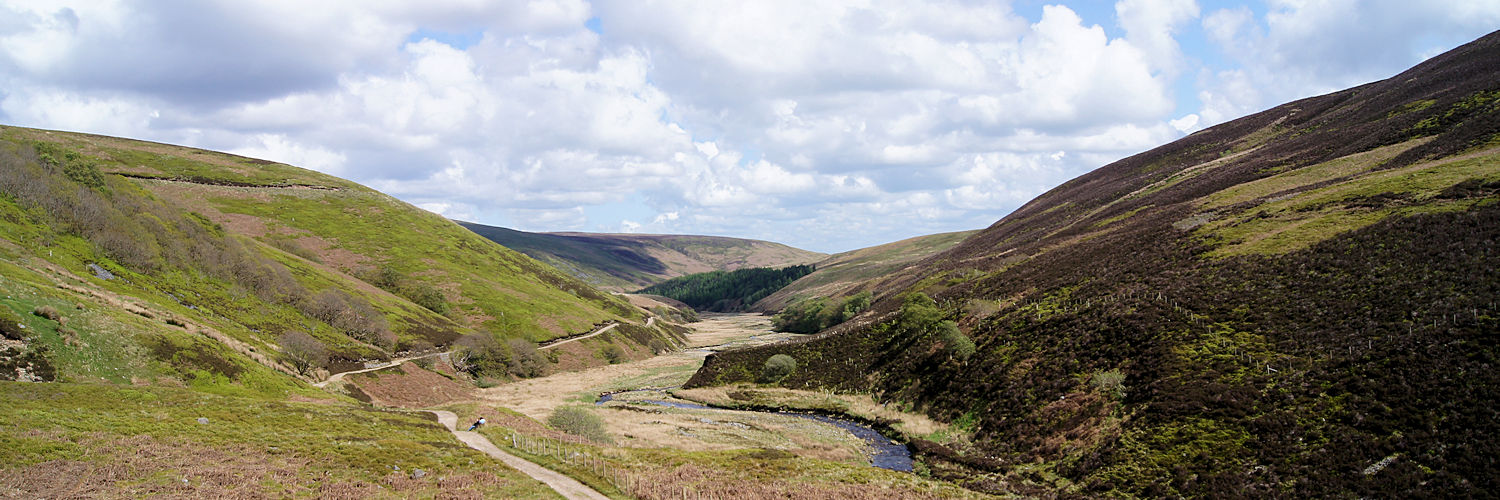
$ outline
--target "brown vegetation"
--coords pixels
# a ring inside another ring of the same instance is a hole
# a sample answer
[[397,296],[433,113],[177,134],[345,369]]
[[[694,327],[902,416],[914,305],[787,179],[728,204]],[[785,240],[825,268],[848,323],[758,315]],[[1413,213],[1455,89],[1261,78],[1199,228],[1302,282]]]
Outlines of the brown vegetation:
[[385,406],[404,408],[425,408],[462,400],[472,397],[472,387],[468,383],[455,380],[434,371],[443,369],[436,367],[432,370],[425,369],[413,362],[407,362],[395,367],[350,377],[348,381],[358,388],[373,403]]
[[280,337],[278,343],[287,362],[301,374],[308,375],[314,370],[325,366],[328,360],[328,352],[326,346],[321,342],[304,332],[292,331],[284,334]]
[[[688,386],[748,381],[769,356],[785,353],[809,365],[788,376],[783,385],[873,392],[893,404],[922,408],[935,418],[975,430],[973,447],[950,450],[919,441],[916,447],[936,462],[934,474],[1002,492],[1029,482],[1083,495],[1154,497],[1199,496],[1376,497],[1482,495],[1499,487],[1490,469],[1500,434],[1488,403],[1500,397],[1494,361],[1500,265],[1492,248],[1500,231],[1500,126],[1500,33],[1494,33],[1387,80],[1279,106],[1100,168],[1054,189],[962,243],[890,279],[865,321],[835,327],[823,335],[785,344],[715,354]],[[915,335],[903,325],[901,293],[925,292],[935,299],[938,320],[954,322],[976,345],[968,359],[946,353],[938,336]],[[1248,241],[1255,251],[1215,252]],[[1240,200],[1204,210],[1216,200]]]
[[[189,443],[165,441],[146,435],[123,438],[114,438],[99,434],[78,439],[76,445],[89,449],[129,450],[114,454],[107,460],[51,460],[27,466],[0,469],[0,482],[8,490],[3,495],[30,498],[200,498],[209,497],[230,499],[293,496],[358,499],[393,493],[400,495],[435,495],[441,498],[482,498],[479,493],[467,491],[475,485],[504,486],[510,481],[482,471],[439,477],[434,475],[415,480],[406,472],[392,472],[377,483],[325,478],[308,473],[309,459],[244,445],[210,447]],[[55,440],[60,444],[70,441],[59,437]],[[41,433],[32,438],[46,438]]]

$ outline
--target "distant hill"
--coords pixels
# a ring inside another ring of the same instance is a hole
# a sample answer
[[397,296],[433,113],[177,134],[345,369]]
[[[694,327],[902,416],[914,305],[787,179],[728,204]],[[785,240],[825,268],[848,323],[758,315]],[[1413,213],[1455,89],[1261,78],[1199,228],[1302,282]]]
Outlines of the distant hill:
[[891,243],[831,255],[816,263],[814,272],[800,279],[755,303],[751,310],[763,312],[775,312],[798,300],[819,297],[834,297],[853,294],[871,288],[878,278],[889,276],[922,259],[951,248],[978,230],[946,233],[915,237]]
[[1390,79],[1274,107],[1113,163],[1062,184],[954,247],[880,281],[873,308],[850,321],[803,341],[713,354],[687,386],[750,382],[773,354],[793,356],[798,368],[781,383],[793,387],[869,392],[893,407],[915,408],[966,431],[963,436],[924,436],[913,443],[929,473],[990,491],[1034,496],[1156,498],[1183,497],[1475,497],[1500,491],[1492,463],[1500,453],[1500,424],[1492,405],[1499,398],[1500,264],[1500,43],[1500,31],[1436,57]]
[[816,262],[827,255],[765,241],[711,236],[575,233],[534,233],[459,221],[463,227],[495,242],[549,264],[599,288],[614,291],[630,291],[689,274],[754,267],[783,267]]
[[[645,323],[644,314],[627,301],[478,236],[441,217],[352,182],[292,166],[204,150],[79,133],[0,127],[0,314],[15,352],[0,353],[2,373],[37,373],[49,358],[57,379],[201,385],[222,392],[323,394],[296,381],[311,380],[317,366],[300,375],[288,334],[325,346],[334,367],[358,364],[362,359],[386,359],[401,351],[443,346],[468,333],[535,342],[582,333],[609,321]],[[564,365],[597,363],[582,342],[557,350]],[[610,336],[631,352],[649,352],[650,334]]]

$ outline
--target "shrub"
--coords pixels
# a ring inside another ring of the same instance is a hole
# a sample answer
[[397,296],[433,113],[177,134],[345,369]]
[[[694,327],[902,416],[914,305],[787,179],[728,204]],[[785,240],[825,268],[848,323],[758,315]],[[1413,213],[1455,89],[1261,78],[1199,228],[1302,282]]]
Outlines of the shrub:
[[438,314],[446,314],[449,309],[445,296],[436,288],[426,283],[416,282],[402,289],[402,295],[413,302]]
[[824,298],[807,299],[787,306],[773,318],[773,330],[796,333],[814,333],[842,323],[856,316],[870,306],[873,294],[866,291],[831,304]]
[[976,352],[977,348],[971,338],[961,332],[954,321],[944,321],[939,325],[940,337],[949,355],[960,360],[966,360]]
[[36,307],[33,311],[34,315],[54,321],[60,321],[62,318],[58,310],[51,306],[44,305]]
[[604,420],[585,407],[574,406],[557,407],[547,421],[549,426],[567,433],[585,438],[598,443],[612,443],[612,439],[606,430]]
[[1091,385],[1098,390],[1117,399],[1123,399],[1126,394],[1124,383],[1125,375],[1117,369],[1097,372],[1092,376]]
[[942,313],[933,299],[921,292],[916,292],[905,295],[898,317],[896,325],[899,331],[907,335],[919,337],[931,333],[942,325]]
[[455,342],[450,358],[456,370],[478,377],[493,370],[497,366],[503,366],[509,363],[509,352],[503,349],[495,339],[488,333],[481,332],[463,336]]
[[529,378],[546,375],[547,367],[547,361],[537,348],[535,344],[521,339],[511,339],[506,342],[512,356],[507,369],[509,373],[518,377]]
[[493,377],[510,376],[522,378],[531,378],[545,375],[547,371],[547,359],[532,343],[519,339],[511,339],[502,344],[488,333],[477,333],[461,337],[455,344],[450,358],[456,370],[465,372],[477,378],[488,375]]
[[819,331],[822,327],[819,319],[826,305],[824,299],[819,298],[801,301],[788,306],[774,316],[772,322],[774,331],[810,334]]
[[390,348],[397,338],[389,330],[384,318],[367,302],[336,289],[328,289],[299,304],[306,314],[321,320],[355,338],[383,348]]
[[844,302],[842,309],[842,316],[839,323],[852,319],[860,313],[869,308],[872,302],[872,292],[865,291],[847,298]]
[[791,356],[784,354],[776,354],[767,359],[761,370],[761,383],[775,383],[781,381],[795,371],[797,367],[797,361]]
[[441,291],[429,284],[409,278],[398,270],[388,265],[382,265],[366,277],[367,281],[391,293],[402,297],[412,302],[439,314],[446,314],[449,309],[446,297]]
[[283,334],[278,341],[282,350],[283,357],[300,373],[305,375],[310,373],[314,369],[323,367],[328,362],[328,352],[323,343],[306,333],[298,331],[292,331]]
[[609,344],[601,349],[601,356],[610,364],[617,364],[626,360],[626,354],[622,348],[615,344]]

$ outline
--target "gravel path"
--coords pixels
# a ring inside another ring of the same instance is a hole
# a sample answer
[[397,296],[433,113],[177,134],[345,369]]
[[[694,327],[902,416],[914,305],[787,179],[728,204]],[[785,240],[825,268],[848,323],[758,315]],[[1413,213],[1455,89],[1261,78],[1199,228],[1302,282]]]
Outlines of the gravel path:
[[382,365],[364,369],[342,372],[333,374],[326,380],[312,384],[316,387],[325,387],[329,384],[342,379],[346,375],[369,372],[397,366],[408,361],[443,355],[449,352],[445,352],[431,353],[419,356],[396,359]]
[[544,345],[537,347],[540,349],[547,349],[571,342],[586,339],[601,334],[617,327],[619,323],[611,323],[611,324],[600,328],[594,332],[581,336],[572,338],[549,344]]
[[609,500],[606,496],[571,478],[501,450],[479,433],[457,430],[457,415],[451,412],[438,410],[430,412],[438,416],[440,422],[453,433],[453,435],[470,447],[480,451],[533,478],[543,482],[563,496],[571,500]]

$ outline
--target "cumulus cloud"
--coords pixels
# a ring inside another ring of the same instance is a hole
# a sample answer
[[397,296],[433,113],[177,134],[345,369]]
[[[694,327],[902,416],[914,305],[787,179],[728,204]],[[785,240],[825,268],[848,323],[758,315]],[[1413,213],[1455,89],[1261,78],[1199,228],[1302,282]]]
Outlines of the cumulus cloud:
[[1196,0],[1120,0],[1114,7],[1121,26],[1126,30],[1128,40],[1142,51],[1153,68],[1169,73],[1176,73],[1182,63],[1180,50],[1174,36],[1187,22],[1198,17],[1200,12]]
[[1325,93],[1388,77],[1426,58],[1486,34],[1500,25],[1500,5],[1494,2],[1462,1],[1433,3],[1396,0],[1334,0],[1319,2],[1292,0],[1268,0],[1262,16],[1245,6],[1218,9],[1203,17],[1204,35],[1238,66],[1207,73],[1200,83],[1203,125],[1211,125],[1295,99]]
[[[983,227],[1053,186],[1107,162],[1287,99],[1381,77],[1500,25],[1496,7],[1487,3],[1323,2],[1276,1],[1203,11],[1194,0],[1119,0],[1110,17],[1092,18],[1063,4],[1013,9],[1010,2],[861,0],[730,2],[683,0],[578,0],[385,2],[329,1],[142,3],[53,0],[0,5],[0,118],[11,124],[102,133],[207,147],[312,168],[359,181],[444,216],[525,229],[719,234],[773,240],[822,251],[840,251],[921,234]],[[1187,55],[1217,53],[1223,65]]]

